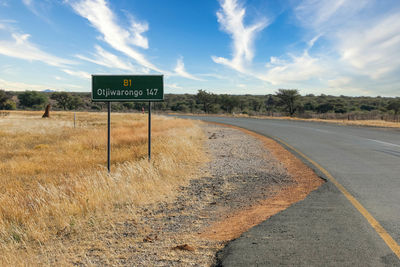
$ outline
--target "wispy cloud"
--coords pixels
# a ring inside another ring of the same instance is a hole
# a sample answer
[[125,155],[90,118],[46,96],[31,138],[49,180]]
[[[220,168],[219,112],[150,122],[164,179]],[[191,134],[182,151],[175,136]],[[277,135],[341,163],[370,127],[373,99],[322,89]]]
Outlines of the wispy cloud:
[[112,11],[105,0],[84,0],[80,1],[66,1],[70,4],[77,14],[87,19],[95,29],[101,33],[103,40],[115,49],[127,55],[133,59],[139,64],[145,67],[158,72],[162,72],[163,71],[147,60],[145,56],[132,47],[137,46],[143,48],[148,48],[148,43],[147,38],[142,35],[148,29],[148,25],[146,23],[142,23],[135,21],[131,18],[131,25],[129,29],[126,29],[120,26],[117,21],[117,16]]
[[170,88],[175,89],[181,89],[183,88],[175,83],[169,83],[165,84],[166,89],[167,88],[169,88],[172,89]]
[[105,50],[101,47],[97,45],[96,44],[95,49],[96,53],[92,54],[92,58],[87,57],[82,55],[76,55],[77,58],[90,62],[109,68],[117,68],[117,69],[129,71],[135,73],[139,73],[137,72],[143,73],[141,72],[146,73],[146,70],[140,70],[134,66],[129,62],[125,62],[122,60],[117,56]]
[[43,90],[49,88],[49,87],[44,85],[30,84],[19,82],[8,81],[3,79],[0,79],[0,88],[5,89],[11,91],[15,91],[34,90]]
[[301,55],[297,56],[289,54],[289,60],[285,60],[272,57],[270,61],[266,65],[268,69],[267,74],[258,76],[259,78],[268,82],[274,85],[293,83],[304,81],[317,77],[323,74],[325,70],[319,59],[314,57],[310,56],[307,50]]
[[0,0],[0,6],[6,7],[10,6],[9,5],[7,0]]
[[0,54],[21,59],[32,61],[40,61],[46,64],[53,66],[59,67],[63,67],[67,65],[75,64],[75,62],[73,61],[55,56],[41,50],[38,46],[34,44],[29,41],[30,35],[26,34],[12,33],[13,41],[0,41]]
[[264,29],[268,25],[268,21],[264,18],[260,18],[252,24],[247,26],[244,24],[244,20],[246,13],[246,9],[236,0],[220,0],[221,9],[217,13],[217,18],[222,30],[229,34],[232,39],[233,56],[231,60],[221,57],[211,56],[214,62],[228,66],[240,72],[245,72],[245,65],[251,62],[254,56],[254,51],[253,44],[257,33]]
[[183,59],[181,56],[177,61],[177,64],[174,70],[176,74],[182,77],[190,79],[199,81],[203,81],[203,79],[201,79],[189,73],[185,70]]
[[399,69],[400,65],[400,12],[385,17],[373,23],[365,22],[366,27],[361,28],[357,27],[352,29],[342,30],[337,33],[338,38],[337,47],[343,61],[347,62],[357,70],[361,74],[367,75],[373,79],[379,79],[392,72]]
[[90,79],[91,77],[92,76],[88,73],[83,71],[75,71],[67,69],[63,69],[61,70],[69,75],[84,79]]
[[336,78],[331,80],[328,80],[328,84],[329,86],[334,88],[346,86],[351,82],[351,78],[349,77],[344,76],[340,76]]
[[352,20],[356,14],[369,5],[375,0],[338,0],[334,1],[330,0],[304,0],[297,2],[298,4],[295,8],[295,13],[297,17],[302,24],[307,27],[311,27],[321,32],[329,31],[333,28],[343,24],[344,22]]
[[337,60],[338,64],[344,64],[355,75],[365,75],[372,79],[380,79],[400,69],[400,12],[395,10],[387,9],[382,9],[381,1],[373,0],[340,0],[336,1],[324,0],[317,1],[311,0],[303,0],[295,9],[296,15],[302,25],[323,37],[331,43],[331,49],[341,56]]
[[33,13],[40,18],[46,22],[50,24],[52,24],[50,20],[49,19],[48,12],[51,8],[52,4],[52,1],[45,1],[27,0],[22,0],[23,4]]

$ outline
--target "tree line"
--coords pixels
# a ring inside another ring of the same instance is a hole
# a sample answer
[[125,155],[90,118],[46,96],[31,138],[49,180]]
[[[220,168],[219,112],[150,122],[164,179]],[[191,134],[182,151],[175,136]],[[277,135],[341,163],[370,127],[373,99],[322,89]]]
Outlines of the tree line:
[[[164,102],[156,102],[152,105],[156,111],[167,112],[218,114],[237,114],[283,116],[294,116],[308,118],[314,117],[329,118],[348,118],[352,116],[356,119],[383,119],[392,116],[395,121],[400,113],[400,98],[380,97],[360,97],[317,95],[310,94],[303,96],[295,89],[279,89],[274,94],[258,95],[240,95],[216,94],[201,89],[195,94],[166,94]],[[107,109],[105,103],[91,102],[89,93],[49,92],[28,91],[22,92],[13,92],[0,90],[0,109],[12,110],[19,109],[40,110],[50,103],[55,110],[75,110],[98,111]],[[114,102],[112,106],[113,111],[140,111],[144,108],[147,109],[147,103],[139,102]]]

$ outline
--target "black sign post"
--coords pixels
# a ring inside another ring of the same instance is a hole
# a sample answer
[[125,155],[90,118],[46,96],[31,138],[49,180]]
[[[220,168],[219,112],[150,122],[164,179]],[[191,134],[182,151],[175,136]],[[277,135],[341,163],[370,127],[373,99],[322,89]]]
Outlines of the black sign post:
[[151,157],[151,103],[149,100],[148,104],[149,102],[148,109],[148,160],[150,163]]
[[149,105],[148,122],[148,160],[151,161],[151,102],[163,101],[164,97],[164,92],[163,75],[92,75],[92,101],[97,102],[106,102],[108,107],[108,120],[107,125],[108,129],[107,154],[107,168],[110,173],[111,142],[111,130],[110,126],[111,102],[120,102],[124,101],[131,102],[141,102],[148,101]]
[[110,165],[111,147],[111,129],[110,125],[111,121],[111,102],[109,101],[107,102],[108,112],[108,117],[107,115],[108,120],[107,122],[108,132],[107,153],[107,167],[109,174],[110,172]]

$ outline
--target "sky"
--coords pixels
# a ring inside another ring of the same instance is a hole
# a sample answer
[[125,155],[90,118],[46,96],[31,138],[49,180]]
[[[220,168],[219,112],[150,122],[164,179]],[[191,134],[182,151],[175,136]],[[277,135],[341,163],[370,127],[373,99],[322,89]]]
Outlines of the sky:
[[165,93],[184,93],[195,94],[200,89],[219,94],[253,94],[262,95],[275,93],[279,89],[298,89],[301,94],[364,96],[400,96],[400,0],[145,0],[0,0],[0,88],[13,91],[50,89],[58,91],[91,92],[91,74],[164,74]]

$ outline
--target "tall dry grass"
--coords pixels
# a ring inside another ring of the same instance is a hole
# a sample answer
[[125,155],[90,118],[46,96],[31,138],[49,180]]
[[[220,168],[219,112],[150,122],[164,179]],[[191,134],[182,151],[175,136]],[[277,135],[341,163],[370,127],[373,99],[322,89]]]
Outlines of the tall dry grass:
[[69,231],[88,215],[98,212],[105,212],[116,205],[130,204],[137,205],[156,201],[172,193],[176,187],[188,180],[195,164],[200,164],[207,159],[201,147],[204,137],[200,128],[191,121],[172,118],[154,116],[152,126],[152,163],[147,161],[147,116],[140,114],[112,114],[111,124],[112,132],[111,145],[112,172],[108,174],[106,168],[106,113],[77,113],[77,128],[73,128],[73,113],[63,112],[53,112],[51,119],[42,119],[39,112],[12,112],[9,116],[0,118],[0,262],[11,263],[14,249],[28,246],[33,243],[42,245],[51,237],[62,231]]

